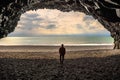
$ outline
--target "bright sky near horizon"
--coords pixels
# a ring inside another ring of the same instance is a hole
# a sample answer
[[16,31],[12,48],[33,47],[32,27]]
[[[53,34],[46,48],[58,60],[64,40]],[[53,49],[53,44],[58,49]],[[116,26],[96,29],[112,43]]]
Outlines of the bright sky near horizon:
[[18,25],[13,33],[9,34],[9,36],[13,36],[17,37],[21,36],[22,37],[30,37],[37,36],[37,37],[41,35],[91,35],[89,34],[98,35],[109,35],[109,33],[97,20],[93,19],[93,17],[86,15],[83,13],[71,11],[72,12],[62,12],[58,10],[42,9],[40,9],[36,11],[29,11],[21,15],[20,22],[19,20]]

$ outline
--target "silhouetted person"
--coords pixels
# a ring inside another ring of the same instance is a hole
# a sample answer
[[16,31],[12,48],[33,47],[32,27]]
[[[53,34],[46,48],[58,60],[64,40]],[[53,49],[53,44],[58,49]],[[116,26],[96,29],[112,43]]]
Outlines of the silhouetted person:
[[65,50],[63,43],[59,49],[60,59],[60,63],[63,64],[64,58],[65,52],[66,54],[66,48]]

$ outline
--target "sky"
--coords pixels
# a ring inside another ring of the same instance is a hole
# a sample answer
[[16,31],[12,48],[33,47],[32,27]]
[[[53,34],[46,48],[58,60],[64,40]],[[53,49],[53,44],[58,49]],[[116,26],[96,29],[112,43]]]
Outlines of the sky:
[[17,27],[14,29],[16,30],[7,36],[14,37],[34,37],[32,36],[37,37],[43,35],[109,35],[109,32],[96,20],[92,17],[84,14],[85,13],[75,12],[73,11],[69,12],[62,12],[58,10],[54,9],[56,10],[44,9],[40,9],[36,11],[29,11],[21,15],[20,21],[18,23]]

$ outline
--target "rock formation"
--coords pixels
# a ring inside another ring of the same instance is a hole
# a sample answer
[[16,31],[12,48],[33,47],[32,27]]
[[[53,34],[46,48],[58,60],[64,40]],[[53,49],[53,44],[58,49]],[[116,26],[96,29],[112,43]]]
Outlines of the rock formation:
[[0,0],[0,38],[2,38],[6,36],[10,33],[14,31],[15,27],[16,27],[21,15],[22,14],[27,11],[29,10],[33,10],[46,8],[51,9],[57,9],[62,11],[67,12],[72,10],[82,12],[86,14],[87,15],[91,15],[96,19],[110,32],[112,37],[114,38],[114,42],[115,46],[114,47],[115,49],[119,49],[120,47],[120,1],[118,0],[3,0],[5,1]]

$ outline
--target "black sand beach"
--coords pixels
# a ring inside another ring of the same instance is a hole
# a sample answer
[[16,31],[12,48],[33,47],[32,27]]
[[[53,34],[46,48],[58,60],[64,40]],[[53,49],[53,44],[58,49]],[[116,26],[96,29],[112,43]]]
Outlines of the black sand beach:
[[[0,48],[0,80],[119,80],[120,78],[119,76],[120,72],[120,55],[119,50],[112,50],[111,47],[108,49],[100,49],[82,50],[77,50],[72,51],[68,49],[67,53],[65,57],[65,61],[63,65],[62,66],[59,62],[59,55],[56,49],[59,47],[51,51],[42,51],[42,50],[44,50],[40,47],[33,46],[29,51],[28,49],[30,48],[26,47],[25,46],[23,50],[19,48],[14,46],[15,47],[6,48],[6,46]],[[33,49],[38,49],[39,51],[37,51]],[[87,49],[87,47],[83,47],[86,49]],[[10,48],[13,48],[13,50],[11,49]],[[31,50],[32,48],[33,50]],[[40,50],[41,49],[42,49],[41,51]],[[3,48],[5,49],[2,49]]]

